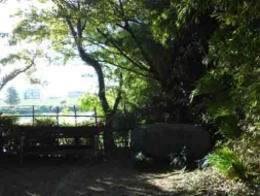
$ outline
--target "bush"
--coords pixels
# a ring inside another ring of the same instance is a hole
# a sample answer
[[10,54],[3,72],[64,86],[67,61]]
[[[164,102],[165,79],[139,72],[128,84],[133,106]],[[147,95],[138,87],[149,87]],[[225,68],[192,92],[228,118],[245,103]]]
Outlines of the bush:
[[[7,152],[17,152],[18,150],[18,146],[19,142],[16,137],[14,126],[16,123],[18,119],[19,118],[8,117],[10,116],[4,116],[0,115],[0,153]],[[7,138],[2,140],[2,138],[5,138],[5,137]]]
[[125,111],[126,112],[118,111],[115,115],[113,119],[113,121],[112,125],[115,130],[123,130],[127,131],[136,127],[137,125],[137,121],[136,116],[133,112],[129,112]]
[[197,165],[198,169],[202,169],[200,170],[208,168],[211,166],[209,159],[209,155],[207,155],[201,159],[197,161]]
[[57,125],[56,121],[54,119],[50,118],[37,118],[39,119],[35,119],[35,126],[52,126],[50,127]]
[[245,177],[246,171],[246,167],[241,157],[228,147],[222,147],[224,148],[217,149],[213,154],[209,155],[209,161],[214,167],[217,171],[232,179],[240,179],[244,180],[247,178]]
[[139,152],[135,154],[134,159],[134,166],[137,168],[143,169],[152,164],[153,160],[145,155],[141,152]]
[[246,172],[246,176],[250,182],[258,182],[258,185],[260,185],[260,174],[260,161],[259,163],[260,157],[259,149],[260,147],[260,128],[259,124],[255,126],[245,126],[243,129],[245,130],[243,135],[235,140],[231,143],[234,149],[234,151],[242,157],[247,170]]
[[125,112],[119,111],[114,115],[112,126],[114,130],[114,136],[117,147],[127,147],[129,143],[130,133],[129,131],[133,129],[137,126],[137,122],[136,115],[132,112],[131,112],[123,111]]
[[12,126],[17,123],[18,119],[18,118],[7,116],[3,116],[0,112],[0,127],[8,127]]
[[174,169],[186,169],[187,165],[187,151],[185,145],[179,153],[173,153],[169,154],[170,164]]

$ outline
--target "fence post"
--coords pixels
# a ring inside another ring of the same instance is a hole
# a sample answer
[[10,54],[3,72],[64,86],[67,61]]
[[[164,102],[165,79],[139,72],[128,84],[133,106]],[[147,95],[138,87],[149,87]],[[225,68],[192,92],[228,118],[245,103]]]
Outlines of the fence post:
[[25,141],[25,137],[23,134],[20,138],[20,146],[19,157],[20,155],[19,159],[21,160],[19,160],[20,164],[23,164],[24,158],[24,149]]
[[74,107],[74,112],[75,122],[75,126],[77,126],[77,112],[75,104]]
[[94,113],[95,123],[97,126],[98,120],[97,111],[96,107],[94,109]]
[[[97,156],[98,154],[99,140],[99,134],[95,134],[94,137],[94,155]],[[98,129],[99,128],[98,125],[98,121],[97,110],[95,106],[94,111],[95,125]]]
[[32,109],[32,116],[33,120],[32,118],[33,122],[33,127],[35,124],[35,108],[33,104]]
[[59,126],[59,106],[57,106],[56,110],[56,114],[57,126]]

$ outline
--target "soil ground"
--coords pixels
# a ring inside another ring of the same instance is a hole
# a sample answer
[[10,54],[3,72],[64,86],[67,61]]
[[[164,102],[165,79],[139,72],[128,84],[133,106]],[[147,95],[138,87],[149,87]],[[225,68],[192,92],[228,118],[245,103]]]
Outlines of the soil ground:
[[132,196],[155,195],[185,195],[172,192],[173,179],[171,179],[174,175],[172,172],[158,171],[158,168],[148,171],[141,170],[134,167],[128,156],[121,156],[108,161],[104,159],[100,160],[88,160],[82,161],[78,160],[48,159],[50,160],[42,159],[32,160],[26,159],[24,164],[20,165],[17,159],[8,159],[8,161],[3,159],[0,162],[0,196],[86,196],[97,196],[101,195],[108,196]]

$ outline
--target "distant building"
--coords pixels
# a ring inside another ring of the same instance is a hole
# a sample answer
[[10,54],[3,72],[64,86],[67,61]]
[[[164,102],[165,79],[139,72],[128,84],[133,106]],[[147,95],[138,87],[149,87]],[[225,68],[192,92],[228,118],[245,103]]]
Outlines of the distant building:
[[41,98],[40,89],[27,89],[26,91],[25,89],[24,95],[24,99],[28,100],[29,99],[40,99]]
[[[0,32],[0,37],[2,38],[9,37],[9,33]],[[1,4],[1,0],[0,2]]]
[[82,91],[71,91],[69,92],[68,93],[68,98],[78,98],[82,96],[82,95],[86,93]]

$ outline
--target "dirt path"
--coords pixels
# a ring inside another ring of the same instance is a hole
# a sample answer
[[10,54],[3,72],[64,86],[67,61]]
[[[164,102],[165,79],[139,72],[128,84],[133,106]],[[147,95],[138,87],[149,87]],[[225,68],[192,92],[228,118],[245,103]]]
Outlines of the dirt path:
[[22,166],[17,167],[17,164],[0,166],[0,196],[70,196],[97,196],[101,195],[110,196],[132,196],[155,195],[178,195],[170,192],[172,187],[170,186],[172,185],[168,179],[171,175],[164,173],[145,172],[136,170],[128,161],[111,161],[107,162],[103,161],[93,164],[77,164],[73,163],[59,164],[25,164]]

